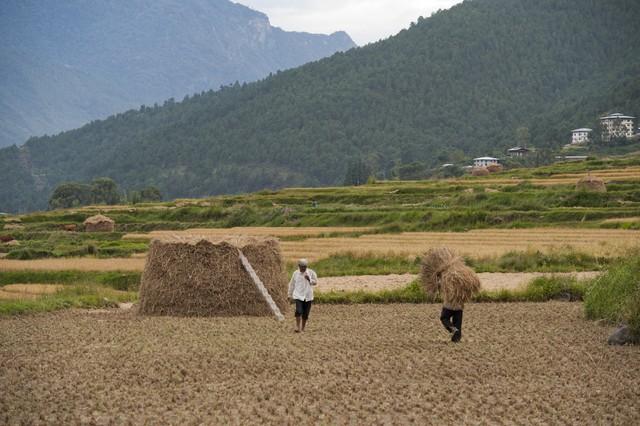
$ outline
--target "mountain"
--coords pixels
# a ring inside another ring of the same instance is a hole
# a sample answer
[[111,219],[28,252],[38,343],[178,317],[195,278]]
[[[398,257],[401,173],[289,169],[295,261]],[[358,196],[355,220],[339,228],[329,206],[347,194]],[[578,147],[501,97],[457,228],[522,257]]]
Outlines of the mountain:
[[364,162],[381,176],[389,176],[392,169],[417,162],[432,166],[460,156],[499,154],[515,143],[514,136],[518,127],[529,127],[533,146],[556,147],[566,143],[572,128],[594,125],[599,113],[616,110],[637,116],[640,111],[640,3],[635,0],[472,0],[422,19],[394,37],[268,77],[256,83],[237,85],[196,95],[182,101],[132,110],[56,136],[30,139],[24,146],[0,150],[0,180],[7,183],[0,188],[0,209],[10,211],[43,208],[54,186],[64,180],[87,181],[96,176],[110,176],[126,189],[155,185],[168,197],[210,195],[298,185],[313,186],[341,184],[351,163]]
[[239,81],[255,81],[277,71],[297,66],[356,46],[346,33],[338,32],[329,36],[285,31],[271,26],[267,16],[241,5],[224,0],[4,0],[0,4],[0,147],[25,142],[28,137],[54,133],[75,128],[94,120],[145,104],[150,105],[171,98],[181,99],[186,95]]

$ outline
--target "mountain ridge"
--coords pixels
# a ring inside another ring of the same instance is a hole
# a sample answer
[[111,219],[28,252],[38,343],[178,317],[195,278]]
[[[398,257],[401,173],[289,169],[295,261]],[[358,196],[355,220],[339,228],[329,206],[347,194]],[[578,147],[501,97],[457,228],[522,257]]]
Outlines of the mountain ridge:
[[39,136],[69,130],[127,109],[162,102],[171,97],[179,99],[186,95],[239,81],[255,81],[279,70],[288,69],[356,46],[344,31],[326,35],[287,31],[272,26],[266,14],[226,0],[190,0],[186,2],[174,0],[113,0],[106,2],[97,0],[49,2],[42,0],[6,0],[0,7],[0,69],[5,78],[0,87],[0,145],[23,144],[29,136]]

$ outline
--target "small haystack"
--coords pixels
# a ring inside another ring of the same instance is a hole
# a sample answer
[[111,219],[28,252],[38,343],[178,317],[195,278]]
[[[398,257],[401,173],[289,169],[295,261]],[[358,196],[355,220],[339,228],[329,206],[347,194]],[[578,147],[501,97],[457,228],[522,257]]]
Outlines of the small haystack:
[[576,190],[580,191],[599,192],[606,192],[606,186],[605,182],[601,179],[591,175],[587,175],[579,180],[576,185]]
[[141,282],[139,309],[140,314],[194,316],[233,316],[242,315],[282,317],[281,313],[287,309],[287,282],[278,241],[274,239],[241,238],[217,240],[201,238],[171,238],[152,241]]
[[471,174],[474,176],[486,176],[490,174],[486,167],[476,167],[474,169],[473,167]]
[[103,215],[99,214],[88,218],[84,221],[85,231],[88,232],[114,232],[115,228],[115,221]]
[[421,280],[424,288],[427,293],[432,296],[440,294],[446,308],[457,310],[463,309],[465,303],[469,301],[473,295],[479,291],[481,285],[478,277],[473,270],[465,265],[463,259],[458,256],[446,247],[430,249],[423,257],[421,271]]
[[486,167],[486,168],[489,173],[495,173],[503,171],[503,166],[500,164],[491,164]]

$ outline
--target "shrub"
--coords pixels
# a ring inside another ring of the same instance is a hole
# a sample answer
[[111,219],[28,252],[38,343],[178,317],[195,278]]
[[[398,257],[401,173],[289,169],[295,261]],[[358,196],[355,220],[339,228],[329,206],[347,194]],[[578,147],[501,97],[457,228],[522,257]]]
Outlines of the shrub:
[[53,252],[46,250],[39,250],[27,248],[22,249],[12,250],[6,257],[7,259],[22,260],[28,260],[46,258],[51,257],[55,257]]
[[589,285],[585,299],[585,309],[587,317],[591,319],[604,319],[616,323],[627,323],[635,333],[640,334],[640,249],[634,251],[627,257],[615,263],[603,274],[597,278]]

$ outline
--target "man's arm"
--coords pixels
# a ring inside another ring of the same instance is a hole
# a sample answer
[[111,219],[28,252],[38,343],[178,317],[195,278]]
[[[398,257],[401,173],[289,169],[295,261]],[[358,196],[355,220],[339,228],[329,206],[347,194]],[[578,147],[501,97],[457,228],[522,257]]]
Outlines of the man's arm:
[[314,270],[310,270],[309,277],[309,282],[311,286],[313,286],[317,285],[317,275]]

